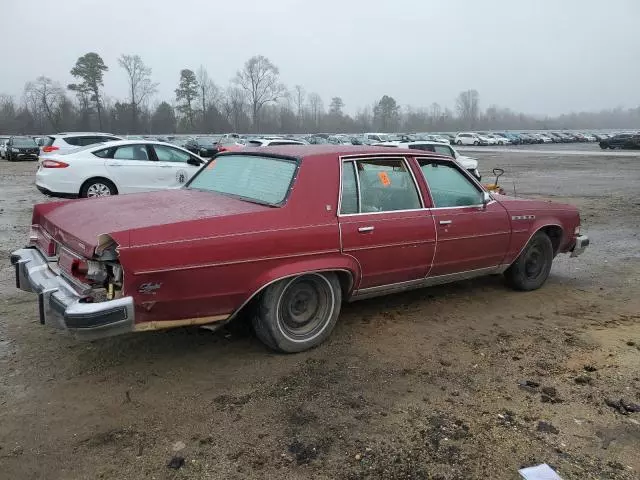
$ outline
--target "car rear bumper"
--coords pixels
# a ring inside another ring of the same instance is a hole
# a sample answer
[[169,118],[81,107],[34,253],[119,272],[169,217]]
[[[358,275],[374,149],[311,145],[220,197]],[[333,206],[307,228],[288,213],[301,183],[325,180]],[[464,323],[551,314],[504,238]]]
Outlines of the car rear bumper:
[[590,241],[587,235],[579,235],[576,239],[575,245],[571,250],[571,257],[576,257],[582,254],[590,244]]
[[67,330],[79,338],[89,340],[116,335],[133,331],[135,323],[134,303],[132,297],[125,297],[101,302],[91,303],[86,301],[87,297],[79,294],[68,280],[51,269],[46,258],[35,248],[25,248],[12,252],[11,262],[15,269],[16,287],[25,291],[37,293],[38,297],[40,323]]
[[53,197],[63,198],[67,198],[71,199],[78,198],[78,194],[67,193],[61,192],[57,192],[50,190],[47,188],[36,184],[37,189],[42,193],[45,195]]

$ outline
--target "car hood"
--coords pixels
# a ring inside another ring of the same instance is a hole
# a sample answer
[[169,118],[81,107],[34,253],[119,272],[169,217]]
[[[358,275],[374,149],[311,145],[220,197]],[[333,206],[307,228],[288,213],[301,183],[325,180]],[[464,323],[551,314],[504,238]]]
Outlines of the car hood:
[[462,165],[465,169],[469,170],[472,169],[476,169],[478,166],[478,161],[475,159],[470,157],[458,155],[456,159],[458,163]]
[[519,213],[527,211],[547,212],[554,211],[558,211],[577,214],[578,210],[576,206],[572,205],[548,200],[530,199],[492,193],[491,196],[506,208],[510,213]]
[[[121,246],[129,246],[134,243],[142,231],[153,230],[154,240],[159,240],[163,226],[173,225],[218,217],[228,217],[274,210],[273,208],[210,192],[181,189],[59,202],[35,205],[33,223],[39,224],[59,242],[71,249],[91,258],[104,235],[108,235]],[[237,228],[238,222],[233,226]]]

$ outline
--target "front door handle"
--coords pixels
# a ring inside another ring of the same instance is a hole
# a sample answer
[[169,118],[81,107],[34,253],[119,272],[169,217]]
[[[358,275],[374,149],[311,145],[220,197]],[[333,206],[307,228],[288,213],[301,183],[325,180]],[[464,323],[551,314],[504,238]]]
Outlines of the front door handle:
[[358,230],[359,233],[363,233],[372,232],[374,231],[374,227],[372,226],[368,226],[366,227],[359,227]]
[[448,225],[452,224],[452,221],[450,220],[440,220],[439,223],[441,225]]
[[122,165],[123,164],[115,163],[107,163],[107,166],[117,167],[121,167]]

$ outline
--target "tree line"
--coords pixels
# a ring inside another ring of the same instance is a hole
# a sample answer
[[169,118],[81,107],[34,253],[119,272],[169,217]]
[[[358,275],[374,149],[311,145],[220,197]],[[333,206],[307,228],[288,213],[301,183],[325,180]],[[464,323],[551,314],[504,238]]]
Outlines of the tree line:
[[635,128],[640,128],[640,107],[576,113],[554,117],[538,118],[493,105],[483,110],[480,106],[480,94],[472,89],[461,92],[455,100],[454,110],[434,102],[427,107],[400,106],[392,96],[386,95],[352,115],[345,112],[345,103],[340,96],[332,97],[327,106],[319,94],[306,91],[302,85],[288,87],[281,82],[278,67],[261,54],[247,60],[224,89],[216,84],[202,65],[195,71],[186,67],[179,72],[174,99],[155,101],[158,83],[153,81],[152,70],[139,55],[121,54],[116,63],[127,80],[127,98],[115,99],[104,92],[104,74],[109,68],[98,53],[90,52],[78,58],[70,73],[76,82],[64,87],[58,82],[44,75],[26,83],[22,98],[0,94],[0,133],[38,134],[62,131],[104,131],[125,134],[214,133],[230,132],[247,133],[311,133],[320,132],[353,133],[369,131],[408,132],[479,130]]

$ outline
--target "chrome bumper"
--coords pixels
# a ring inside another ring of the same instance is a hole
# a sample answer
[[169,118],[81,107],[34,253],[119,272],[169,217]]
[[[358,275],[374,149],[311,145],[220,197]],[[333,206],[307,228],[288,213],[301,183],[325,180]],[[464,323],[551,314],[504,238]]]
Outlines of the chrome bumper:
[[86,296],[79,295],[69,281],[49,268],[48,260],[35,248],[24,248],[11,253],[11,262],[15,269],[16,287],[22,290],[38,294],[39,315],[41,323],[72,332],[76,337],[89,340],[116,335],[132,331],[135,324],[133,297],[126,297],[102,302],[92,303],[85,302]]
[[580,235],[576,238],[576,242],[571,252],[571,257],[576,257],[582,254],[590,244],[590,241],[587,235]]

